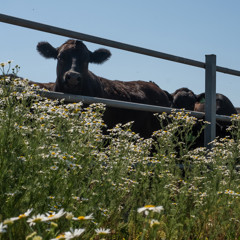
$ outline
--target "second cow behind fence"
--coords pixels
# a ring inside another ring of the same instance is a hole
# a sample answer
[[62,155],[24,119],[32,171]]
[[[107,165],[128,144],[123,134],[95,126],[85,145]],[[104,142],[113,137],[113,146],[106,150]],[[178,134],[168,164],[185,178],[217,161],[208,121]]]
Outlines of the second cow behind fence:
[[[55,59],[57,60],[57,76],[54,91],[102,98],[118,100],[167,107],[171,107],[171,103],[166,93],[153,82],[135,81],[126,82],[115,80],[110,80],[97,76],[89,70],[89,63],[100,64],[108,60],[112,53],[106,49],[99,49],[93,52],[90,51],[82,41],[74,40],[69,40],[57,48],[54,47],[47,42],[39,42],[37,46],[37,50],[43,57]],[[159,129],[160,125],[156,117],[152,113],[139,111],[113,108],[108,107],[104,115],[104,121],[110,129],[118,123],[126,123],[134,120],[132,130],[138,133],[143,137],[150,137],[153,131]]]

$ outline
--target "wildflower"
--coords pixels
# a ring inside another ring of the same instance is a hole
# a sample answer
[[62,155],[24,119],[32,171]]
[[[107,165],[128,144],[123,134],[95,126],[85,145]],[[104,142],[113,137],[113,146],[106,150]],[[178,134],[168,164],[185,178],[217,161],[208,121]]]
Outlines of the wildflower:
[[52,228],[57,228],[58,226],[58,224],[54,222],[50,222],[52,223],[50,224]]
[[8,225],[9,225],[13,224],[14,220],[13,221],[10,217],[9,219],[5,219],[3,222],[3,224]]
[[51,239],[52,240],[65,239],[66,239],[66,238],[65,234],[61,234],[59,235],[55,238]]
[[34,236],[32,240],[41,240],[44,239],[40,236]]
[[28,209],[30,210],[26,210],[28,211],[23,214],[19,215],[19,217],[17,218],[21,219],[19,218],[24,218],[29,216],[33,209]]
[[139,208],[138,207],[138,211],[137,209],[138,213],[144,212],[147,216],[149,213],[149,211],[151,211],[159,213],[163,210],[163,207],[161,206],[147,205],[143,206],[145,207]]
[[85,230],[86,229],[80,229],[82,228],[78,229],[73,230],[71,227],[70,231],[66,232],[65,233],[65,238],[67,239],[71,239],[79,237]]
[[42,221],[49,221],[58,219],[62,217],[65,213],[63,209],[61,209],[58,213],[52,212],[46,216],[45,217]]
[[26,235],[26,240],[32,239],[37,233],[38,232],[34,232],[30,234],[27,236]]
[[66,212],[66,219],[70,220],[74,218],[74,214],[73,216],[72,212]]
[[110,229],[98,228],[100,229],[96,229],[95,231],[97,234],[98,235],[103,235],[110,234],[111,233]]
[[91,214],[87,216],[80,216],[76,218],[74,217],[71,219],[79,221],[83,220],[87,220],[94,219],[93,216],[93,214]]
[[152,219],[150,222],[150,226],[153,227],[161,224],[160,223],[158,220]]
[[34,216],[26,221],[28,222],[30,226],[34,226],[37,222],[41,222],[46,216],[42,214],[37,214],[39,215]]
[[67,161],[67,164],[69,168],[74,169],[76,165],[73,163],[69,161]]
[[51,239],[52,240],[65,239],[66,239],[66,238],[65,234],[61,234],[59,235],[55,238]]
[[3,233],[5,233],[7,228],[7,225],[5,225],[2,223],[0,223],[0,234]]
[[71,239],[79,237],[85,230],[86,229],[75,229],[75,230],[71,228],[70,231],[64,233],[57,236],[56,238],[50,240],[65,239]]
[[75,200],[78,200],[79,202],[80,198],[76,196],[75,196],[71,197]]
[[28,211],[24,213],[19,215],[18,217],[13,217],[5,220],[4,223],[5,224],[11,224],[15,221],[20,219],[25,218],[29,216],[33,209],[28,209],[30,210],[26,210]]
[[52,170],[57,170],[58,168],[58,166],[54,166],[56,165],[52,166],[49,168]]
[[18,157],[19,160],[26,162],[27,161],[25,157],[23,156]]

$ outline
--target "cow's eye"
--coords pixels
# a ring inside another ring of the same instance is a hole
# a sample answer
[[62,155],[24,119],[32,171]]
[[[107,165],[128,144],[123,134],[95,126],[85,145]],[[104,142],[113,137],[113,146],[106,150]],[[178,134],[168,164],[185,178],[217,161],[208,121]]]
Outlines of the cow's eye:
[[68,55],[63,53],[58,56],[58,60],[62,62],[67,61],[68,57]]
[[58,56],[57,59],[61,62],[65,61],[64,60],[64,57],[62,56]]

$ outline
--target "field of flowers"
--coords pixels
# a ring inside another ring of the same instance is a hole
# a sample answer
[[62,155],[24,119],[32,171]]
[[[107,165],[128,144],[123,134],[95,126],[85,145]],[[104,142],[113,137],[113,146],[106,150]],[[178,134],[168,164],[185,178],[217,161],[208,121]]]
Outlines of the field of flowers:
[[[2,76],[0,80],[0,230],[0,239],[26,239],[30,240],[51,239],[199,239],[240,239],[240,233],[240,157],[240,115],[232,116],[232,125],[229,129],[231,137],[215,140],[211,151],[201,148],[192,149],[191,145],[194,140],[192,133],[193,126],[198,120],[186,114],[173,112],[168,116],[164,113],[157,116],[161,122],[168,119],[169,124],[153,134],[152,139],[141,139],[138,134],[131,131],[131,122],[108,130],[108,134],[102,134],[106,127],[102,119],[105,107],[101,103],[84,106],[80,103],[66,104],[41,97],[34,92],[34,86],[28,86],[27,80]],[[2,73],[7,73],[10,68],[8,64],[1,64]],[[22,92],[16,91],[16,86],[24,87]]]

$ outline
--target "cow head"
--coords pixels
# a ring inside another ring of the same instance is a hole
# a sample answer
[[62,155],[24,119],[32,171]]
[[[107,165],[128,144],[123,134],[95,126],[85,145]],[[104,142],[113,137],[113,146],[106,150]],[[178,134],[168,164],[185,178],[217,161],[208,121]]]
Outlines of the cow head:
[[[217,93],[216,96],[216,114],[223,115],[231,116],[233,114],[237,114],[237,111],[232,103],[229,98],[222,94]],[[194,110],[197,111],[201,112],[205,112],[205,93],[202,93],[197,96],[197,102],[196,102]]]
[[110,51],[103,49],[99,49],[93,52],[89,51],[85,45],[82,41],[74,40],[69,40],[59,47],[55,48],[47,42],[39,42],[37,46],[37,50],[43,57],[57,59],[57,77],[55,91],[72,93],[83,94],[86,86],[87,82],[92,80],[91,75],[88,70],[88,64],[93,63],[100,64],[107,60],[111,55]]
[[180,108],[185,108],[185,110],[194,110],[194,107],[197,99],[195,94],[190,90],[187,88],[181,88],[177,90],[172,94],[173,98],[173,102],[172,106],[173,108],[177,108],[182,109]]

